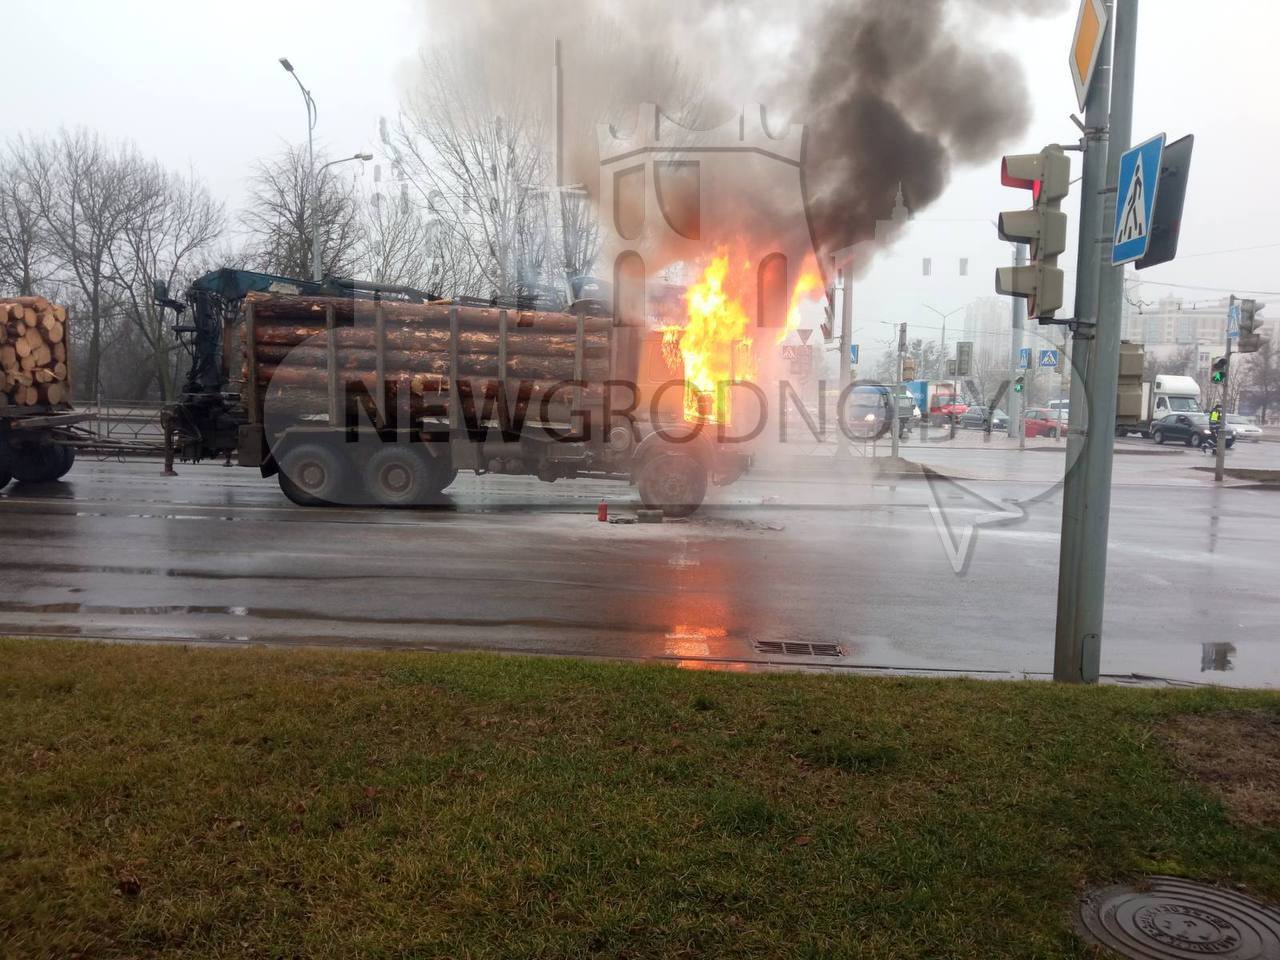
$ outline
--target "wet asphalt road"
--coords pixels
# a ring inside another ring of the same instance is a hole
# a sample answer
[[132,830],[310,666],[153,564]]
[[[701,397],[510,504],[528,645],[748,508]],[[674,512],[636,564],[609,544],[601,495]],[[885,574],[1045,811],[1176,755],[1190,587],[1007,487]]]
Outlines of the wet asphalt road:
[[[297,509],[254,471],[210,465],[180,467],[180,477],[164,478],[156,463],[79,463],[63,483],[9,488],[0,493],[0,552],[5,568],[0,623],[2,633],[241,643],[265,642],[506,651],[664,659],[694,666],[728,662],[1044,674],[1051,669],[1061,500],[1053,485],[1062,460],[1045,445],[1025,454],[973,445],[928,455],[972,480],[959,485],[904,481],[892,485],[836,476],[824,462],[787,460],[723,491],[691,522],[620,526],[596,522],[596,504],[605,496],[615,516],[634,510],[634,493],[627,486],[590,480],[545,484],[522,478],[462,476],[439,510]],[[1280,688],[1280,492],[1240,486],[1214,490],[1197,453],[1116,457],[1103,672]],[[1280,444],[1263,444],[1234,458],[1237,465],[1280,466]],[[976,528],[973,553],[958,575],[952,563],[970,523],[983,517],[999,519]],[[839,656],[778,652],[778,642],[836,644]]]

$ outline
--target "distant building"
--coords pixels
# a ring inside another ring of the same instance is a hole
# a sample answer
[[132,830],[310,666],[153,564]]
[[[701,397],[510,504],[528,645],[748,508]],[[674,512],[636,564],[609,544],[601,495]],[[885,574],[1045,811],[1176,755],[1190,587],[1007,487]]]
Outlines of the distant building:
[[[1148,356],[1166,360],[1180,356],[1189,348],[1194,348],[1198,369],[1208,369],[1214,356],[1221,356],[1224,351],[1229,298],[1190,301],[1180,296],[1165,295],[1154,301],[1146,301],[1141,298],[1141,284],[1133,284],[1126,287],[1127,294],[1122,315],[1122,339],[1144,344]],[[1276,317],[1267,318],[1264,310],[1264,335],[1275,341],[1280,332],[1280,309],[1272,309]]]

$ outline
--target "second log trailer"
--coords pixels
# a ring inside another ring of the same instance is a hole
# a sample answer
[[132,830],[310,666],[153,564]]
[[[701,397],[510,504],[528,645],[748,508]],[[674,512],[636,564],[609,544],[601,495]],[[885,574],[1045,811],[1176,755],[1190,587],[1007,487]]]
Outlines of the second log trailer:
[[413,289],[330,279],[319,283],[225,268],[197,279],[179,302],[157,285],[156,300],[179,314],[178,332],[188,339],[193,360],[180,399],[166,411],[167,461],[231,457],[276,479],[294,503],[402,506],[431,502],[460,472],[526,474],[547,481],[578,476],[634,482],[645,505],[679,517],[698,509],[710,483],[729,484],[746,470],[751,459],[739,446],[721,442],[714,424],[686,422],[683,380],[669,368],[660,333],[617,320],[606,302],[583,297],[561,310],[532,309],[518,301],[502,306],[469,299],[443,301]]

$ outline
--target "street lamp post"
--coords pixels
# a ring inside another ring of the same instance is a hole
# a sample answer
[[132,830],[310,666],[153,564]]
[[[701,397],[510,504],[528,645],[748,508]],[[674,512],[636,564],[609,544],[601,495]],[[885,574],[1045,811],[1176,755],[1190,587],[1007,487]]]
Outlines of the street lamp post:
[[[308,180],[306,193],[312,208],[312,220],[316,219],[314,207],[318,196],[316,171],[314,165],[314,131],[318,118],[318,110],[310,92],[302,83],[297,75],[293,66],[287,57],[280,57],[279,62],[295,81],[303,96],[308,118],[308,163],[307,174]],[[316,238],[316,232],[313,228],[311,256],[313,280],[320,281],[320,258]]]
[[321,258],[319,200],[321,180],[325,170],[334,165],[354,160],[369,161],[373,159],[372,154],[368,153],[356,153],[354,155],[327,162],[317,171],[315,188],[312,199],[312,279],[318,283],[323,279],[322,274]]

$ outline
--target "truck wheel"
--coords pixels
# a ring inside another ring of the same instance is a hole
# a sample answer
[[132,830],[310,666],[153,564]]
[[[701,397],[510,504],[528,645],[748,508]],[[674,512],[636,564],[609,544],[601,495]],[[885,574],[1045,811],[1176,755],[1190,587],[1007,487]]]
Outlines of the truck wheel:
[[432,497],[440,496],[456,479],[459,472],[456,468],[452,468],[448,463],[437,458],[431,461],[431,471],[429,475],[430,484],[429,491]]
[[61,459],[61,463],[58,471],[53,479],[60,479],[70,471],[75,462],[75,448],[67,446],[59,446],[55,448],[59,451]]
[[436,482],[443,479],[441,470],[435,466],[431,457],[413,446],[398,444],[381,448],[368,458],[364,468],[364,486],[378,505],[388,507],[409,507],[425,503],[443,488]]
[[51,444],[35,444],[22,446],[14,449],[11,469],[13,477],[20,483],[40,483],[52,481],[63,475],[69,467],[63,468],[63,455],[60,448]]
[[708,483],[707,468],[698,458],[685,453],[662,453],[654,456],[640,470],[637,482],[642,503],[649,509],[660,509],[669,517],[686,517],[695,512],[705,499]]
[[347,462],[339,452],[322,443],[302,443],[287,451],[281,460],[278,479],[281,489],[290,500],[302,506],[321,506],[345,503],[345,493],[349,490],[350,470]]

